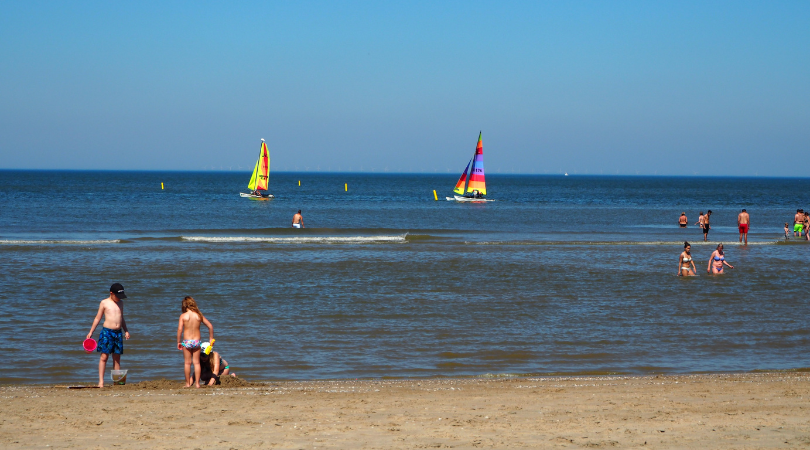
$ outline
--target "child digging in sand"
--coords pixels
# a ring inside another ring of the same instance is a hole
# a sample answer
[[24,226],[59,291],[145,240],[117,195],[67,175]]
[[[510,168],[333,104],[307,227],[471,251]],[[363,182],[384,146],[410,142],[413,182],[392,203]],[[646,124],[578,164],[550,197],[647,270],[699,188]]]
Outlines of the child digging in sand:
[[[206,319],[200,311],[195,301],[192,297],[188,296],[182,300],[182,313],[179,319],[177,335],[177,346],[178,350],[182,350],[184,355],[184,370],[186,387],[191,387],[192,382],[191,371],[190,372],[192,363],[195,368],[195,375],[193,379],[195,384],[196,388],[200,388],[200,381],[201,369],[200,362],[201,336],[200,327],[201,323],[208,327],[209,333],[209,341],[214,341],[214,332],[212,324]],[[181,334],[184,339],[181,341]]]
[[104,388],[104,374],[109,355],[113,355],[114,370],[120,370],[120,358],[123,353],[123,340],[130,338],[124,318],[124,310],[123,299],[127,297],[121,284],[115,283],[110,288],[109,297],[101,301],[90,331],[85,338],[90,340],[103,315],[104,319],[103,327],[100,334],[96,351],[101,353],[99,364],[99,388]]
[[221,384],[220,377],[229,375],[236,378],[236,374],[230,372],[230,365],[218,352],[211,350],[210,354],[205,354],[206,350],[211,345],[208,341],[201,344],[200,362],[202,367],[201,374],[201,382],[210,385]]

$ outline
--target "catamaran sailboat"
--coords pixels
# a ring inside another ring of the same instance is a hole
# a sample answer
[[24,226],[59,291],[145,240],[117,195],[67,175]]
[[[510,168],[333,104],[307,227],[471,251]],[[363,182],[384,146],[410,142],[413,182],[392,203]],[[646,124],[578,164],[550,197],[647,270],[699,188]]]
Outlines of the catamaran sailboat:
[[269,154],[265,140],[262,139],[259,159],[257,161],[251,178],[248,187],[251,192],[249,193],[240,193],[241,197],[256,199],[267,199],[274,198],[274,195],[261,191],[267,191],[269,182]]
[[464,170],[453,191],[457,194],[452,197],[446,197],[447,201],[470,202],[481,202],[494,201],[485,198],[486,194],[486,189],[483,159],[482,135],[479,131],[479,137],[475,152],[473,156]]

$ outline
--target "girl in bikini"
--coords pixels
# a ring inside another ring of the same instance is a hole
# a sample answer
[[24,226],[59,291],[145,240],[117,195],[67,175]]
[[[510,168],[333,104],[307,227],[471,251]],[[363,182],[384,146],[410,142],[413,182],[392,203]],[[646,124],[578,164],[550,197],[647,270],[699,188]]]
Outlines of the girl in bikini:
[[696,276],[696,271],[695,266],[693,260],[691,256],[691,246],[688,242],[684,242],[684,251],[680,254],[679,261],[679,265],[678,276]]
[[[214,332],[212,324],[206,319],[200,311],[195,301],[192,297],[188,296],[183,299],[181,306],[182,312],[179,321],[177,333],[177,349],[183,351],[184,357],[184,370],[186,383],[185,387],[190,387],[192,383],[191,372],[191,366],[193,363],[195,372],[194,382],[196,387],[201,387],[199,382],[201,370],[200,361],[200,342],[201,336],[200,327],[201,323],[208,327],[209,333],[209,341],[213,341],[214,337]],[[181,342],[181,336],[184,338]]]
[[723,245],[719,244],[716,249],[712,254],[710,258],[708,263],[707,272],[713,274],[724,274],[724,265],[732,269],[735,268],[725,260],[723,249]]

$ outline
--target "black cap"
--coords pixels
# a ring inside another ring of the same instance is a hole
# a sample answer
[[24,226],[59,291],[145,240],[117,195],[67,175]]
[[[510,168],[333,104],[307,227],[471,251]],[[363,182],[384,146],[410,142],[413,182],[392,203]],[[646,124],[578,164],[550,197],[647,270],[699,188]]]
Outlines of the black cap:
[[119,283],[114,283],[110,288],[110,292],[116,295],[119,299],[123,299],[127,297],[124,291],[124,287]]

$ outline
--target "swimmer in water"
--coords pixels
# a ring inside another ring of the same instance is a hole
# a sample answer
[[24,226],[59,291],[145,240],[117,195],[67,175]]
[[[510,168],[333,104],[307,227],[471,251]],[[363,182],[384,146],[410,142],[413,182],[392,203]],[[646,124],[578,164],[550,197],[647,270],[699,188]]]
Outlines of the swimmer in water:
[[680,254],[679,258],[678,273],[679,276],[696,276],[696,269],[693,260],[691,256],[691,246],[688,242],[684,242],[684,251]]
[[724,265],[732,269],[735,267],[731,265],[725,260],[723,249],[723,245],[720,243],[710,257],[707,268],[707,272],[711,274],[724,274]]
[[679,224],[680,228],[686,228],[688,223],[688,220],[686,215],[683,211],[679,219]]
[[297,210],[299,211],[293,216],[292,224],[292,228],[305,228],[301,210]]

